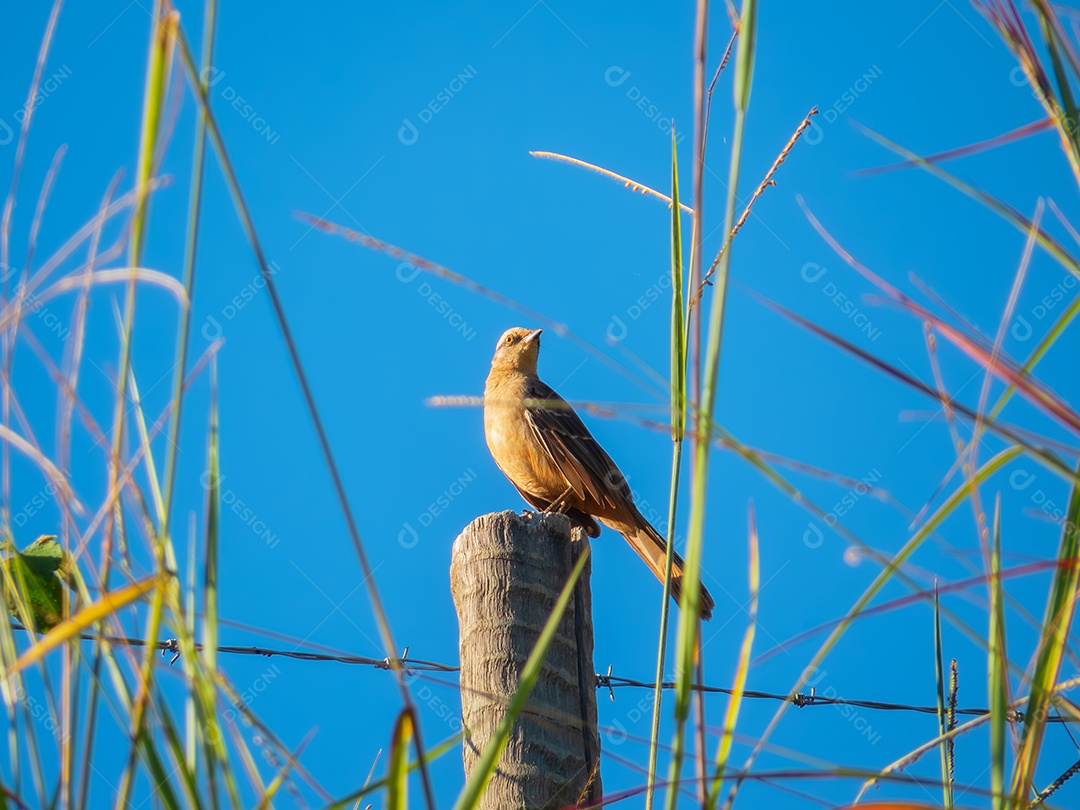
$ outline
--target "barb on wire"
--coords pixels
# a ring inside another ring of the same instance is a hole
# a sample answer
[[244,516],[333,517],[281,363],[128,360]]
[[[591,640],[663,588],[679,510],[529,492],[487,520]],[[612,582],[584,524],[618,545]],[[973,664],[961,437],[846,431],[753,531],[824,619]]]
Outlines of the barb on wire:
[[600,689],[604,688],[608,689],[610,700],[614,703],[615,697],[613,687],[611,681],[613,665],[609,665],[606,675],[601,675],[600,673],[596,673],[596,687]]
[[809,705],[813,705],[817,698],[816,693],[816,687],[811,687],[810,695],[806,695],[800,692],[796,692],[791,699],[793,704],[798,708],[803,708]]

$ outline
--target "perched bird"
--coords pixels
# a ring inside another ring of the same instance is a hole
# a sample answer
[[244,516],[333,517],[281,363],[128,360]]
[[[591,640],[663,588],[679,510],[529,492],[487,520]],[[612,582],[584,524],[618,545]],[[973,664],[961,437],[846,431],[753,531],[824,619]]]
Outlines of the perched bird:
[[[537,369],[541,329],[529,330],[520,327],[507,330],[499,339],[485,387],[484,418],[486,441],[495,462],[528,503],[538,510],[565,513],[592,538],[601,533],[597,520],[620,533],[662,582],[666,564],[666,541],[636,508],[629,486],[618,468],[570,406],[554,390],[539,379]],[[680,596],[684,564],[679,554],[674,555],[671,592],[677,602]],[[702,618],[710,619],[715,602],[703,586],[701,594]]]

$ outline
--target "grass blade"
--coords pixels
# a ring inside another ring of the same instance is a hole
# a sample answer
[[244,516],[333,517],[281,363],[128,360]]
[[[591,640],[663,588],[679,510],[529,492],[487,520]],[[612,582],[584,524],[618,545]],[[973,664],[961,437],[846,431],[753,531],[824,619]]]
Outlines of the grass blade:
[[[949,730],[949,721],[946,710],[941,628],[940,606],[936,581],[935,579],[934,600],[934,631],[935,653],[935,668],[937,691],[937,713],[939,725],[939,735],[944,736]],[[943,740],[940,747],[941,757],[942,786],[944,807],[949,810],[953,807],[953,797],[952,782],[950,774],[948,742]]]
[[988,662],[989,693],[991,715],[990,726],[991,757],[990,762],[993,810],[1000,810],[1006,806],[1005,781],[1006,731],[1008,716],[1008,672],[1005,639],[1003,584],[1001,572],[1000,494],[995,505],[989,587],[990,595],[990,612]]
[[756,626],[760,583],[760,565],[758,536],[753,505],[751,502],[748,516],[749,534],[749,576],[750,604],[748,614],[749,621],[742,644],[732,691],[725,714],[722,736],[718,746],[714,776],[706,805],[707,810],[713,810],[717,805],[734,738],[734,733],[749,673],[752,649]]
[[396,723],[392,739],[390,753],[388,794],[387,801],[387,810],[408,810],[408,756],[413,734],[414,724],[412,710],[407,708],[400,713]]
[[679,202],[677,146],[674,126],[672,132],[672,199],[671,242],[673,291],[671,333],[671,427],[673,448],[664,585],[662,593],[661,613],[649,754],[645,808],[649,810],[653,807],[659,732],[670,606],[670,586],[673,567],[675,531],[686,411],[686,372],[687,368],[681,226],[681,210]]
[[671,402],[672,436],[673,442],[682,442],[685,431],[686,403],[686,335],[684,323],[684,300],[681,219],[679,202],[677,145],[673,126],[672,131],[672,188],[671,251],[673,291],[671,329]]
[[1055,696],[1054,688],[1062,662],[1075,608],[1077,589],[1080,576],[1080,485],[1073,484],[1057,558],[1058,566],[1054,572],[1044,619],[1034,674],[1031,683],[1031,692],[1026,711],[1011,789],[1013,801],[1024,803],[1031,793],[1036,767],[1049,713]]
[[[216,714],[216,691],[213,674],[217,672],[218,623],[218,565],[220,522],[220,466],[217,370],[216,361],[211,361],[210,406],[208,457],[206,544],[202,583],[203,589],[202,658],[191,657],[199,665],[193,668],[193,687],[199,698],[198,705],[206,727],[216,730],[220,729]],[[234,808],[242,805],[232,772],[228,765],[228,753],[221,733],[206,734],[205,746],[207,779],[216,803],[216,786],[217,764],[221,763],[221,771]]]
[[[698,418],[698,433],[711,436],[719,385],[719,371],[731,252],[730,241],[735,221],[745,123],[754,59],[757,7],[756,0],[744,0],[739,25],[734,83],[735,93],[735,115],[728,176],[724,228],[728,245],[716,269],[715,284],[705,355],[704,374]],[[668,781],[675,786],[680,780],[686,722],[689,716],[695,659],[700,653],[700,580],[711,442],[701,441],[695,444],[689,537],[687,544],[677,648],[676,730]],[[698,3],[695,79],[696,104],[695,133],[696,156],[694,196],[695,224],[691,279],[701,279],[703,184],[702,142],[705,69],[705,44],[708,4],[705,0]],[[677,801],[677,790],[669,789],[667,810],[673,810]],[[738,785],[732,788],[732,799]]]
[[[149,214],[149,193],[162,121],[162,115],[168,94],[168,84],[180,14],[173,10],[166,14],[162,0],[156,0],[151,15],[152,21],[143,106],[138,163],[135,180],[135,200],[129,239],[129,265],[132,271],[140,265]],[[136,277],[133,271],[126,289],[116,395],[113,414],[111,455],[109,465],[109,490],[116,488],[125,433],[126,389],[131,361],[136,297]],[[141,747],[152,752],[152,746],[147,745],[144,725],[146,705],[150,698],[155,651],[147,649],[141,665],[141,685],[130,716],[131,747],[116,795],[117,807],[124,807],[129,802],[135,778],[137,750]],[[111,512],[103,547],[102,586],[108,585],[108,561],[117,524],[122,522],[123,514],[118,502]],[[162,589],[155,589],[147,623],[147,638],[156,638],[164,605]],[[154,556],[159,571],[164,571],[164,537],[157,535]],[[127,534],[121,527],[120,537]]]
[[[165,514],[161,533],[168,536],[171,517],[179,436],[183,406],[182,390],[188,355],[191,318],[191,303],[194,296],[196,259],[199,240],[206,139],[206,109],[198,105],[195,137],[184,264],[184,288],[188,303],[180,316],[176,363],[172,391],[173,413],[167,446],[164,498]],[[203,93],[208,88],[217,18],[217,0],[207,0],[205,10],[203,54],[201,77]]]

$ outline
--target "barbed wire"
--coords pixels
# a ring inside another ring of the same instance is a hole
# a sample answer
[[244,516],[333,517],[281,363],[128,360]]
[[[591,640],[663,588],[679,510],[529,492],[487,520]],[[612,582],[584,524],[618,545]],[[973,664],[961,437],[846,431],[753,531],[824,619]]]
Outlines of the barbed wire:
[[[836,697],[816,694],[816,688],[812,687],[809,693],[773,693],[754,690],[743,690],[742,697],[750,699],[767,699],[792,703],[799,708],[821,705],[848,706],[887,711],[905,711],[937,715],[937,706],[927,706]],[[630,687],[654,690],[655,682],[647,682],[611,675],[610,668],[608,674],[596,674],[597,688],[606,688],[614,701],[614,688]],[[733,694],[733,688],[692,684],[691,690],[707,693]],[[955,714],[974,716],[986,716],[990,710],[983,708],[956,708]],[[1009,710],[1007,719],[1020,723],[1024,722],[1026,714],[1017,710]],[[1068,718],[1055,715],[1047,718],[1048,722],[1069,723]],[[675,682],[666,681],[661,684],[662,689],[676,689]]]
[[[215,648],[218,653],[267,657],[280,657],[298,660],[331,662],[372,667],[384,671],[401,670],[407,674],[427,672],[457,673],[461,667],[429,660],[409,657],[407,646],[401,656],[377,658],[343,653],[320,653],[253,646],[220,645]],[[817,694],[815,686],[809,692],[777,693],[754,690],[743,690],[743,698],[791,702],[799,709],[815,706],[849,706],[870,710],[911,712],[936,715],[939,709],[935,706],[857,699]],[[182,653],[178,639],[150,642],[143,639],[109,635],[79,634],[80,639],[134,647],[154,647],[164,655],[172,654],[170,664],[175,663]],[[634,688],[654,690],[656,683],[612,675],[613,666],[609,666],[606,674],[595,673],[595,687],[599,690],[607,690],[611,699],[615,699],[615,689]],[[692,683],[690,690],[708,694],[733,694],[733,688]],[[984,716],[990,713],[988,708],[955,708],[955,715]],[[1019,723],[1025,722],[1025,713],[1016,709],[1008,711],[1008,720]],[[1045,718],[1050,723],[1069,723],[1072,719],[1058,715]],[[663,681],[661,689],[672,690],[678,685],[673,681]],[[26,631],[24,627],[12,623],[11,629]],[[203,651],[204,645],[195,643],[195,651]]]
[[[316,653],[296,649],[288,650],[255,646],[220,645],[215,648],[218,653],[270,657],[276,656],[304,661],[321,661],[366,666],[385,671],[400,671],[408,675],[427,672],[459,673],[461,667],[429,660],[409,657],[409,647],[405,648],[401,656],[377,658],[338,652]],[[816,694],[816,687],[811,687],[809,693],[775,693],[756,690],[744,690],[742,696],[747,699],[760,699],[794,703],[800,709],[812,706],[850,706],[869,710],[904,711],[925,714],[938,714],[938,707],[846,698]],[[150,647],[159,650],[163,657],[171,654],[170,667],[181,657],[182,652],[178,638],[149,642],[144,639],[110,635],[78,634],[80,639],[134,647]],[[654,683],[614,675],[610,664],[606,673],[595,673],[595,689],[607,689],[611,700],[615,700],[615,689],[632,688],[654,690]],[[1043,806],[1047,799],[1080,771],[1079,760],[1035,796],[1029,807]],[[733,688],[692,683],[691,689],[702,693],[733,694]],[[952,715],[983,716],[989,714],[989,708],[951,708]],[[1006,714],[1010,722],[1025,723],[1025,713],[1011,708]],[[1068,731],[1069,718],[1056,714],[1046,717],[1046,722],[1063,724]],[[675,689],[677,685],[674,681],[663,681],[660,688],[667,690]],[[206,645],[196,642],[193,647],[197,651],[203,651]],[[25,627],[12,623],[10,629],[28,631]],[[452,683],[436,681],[451,688]]]

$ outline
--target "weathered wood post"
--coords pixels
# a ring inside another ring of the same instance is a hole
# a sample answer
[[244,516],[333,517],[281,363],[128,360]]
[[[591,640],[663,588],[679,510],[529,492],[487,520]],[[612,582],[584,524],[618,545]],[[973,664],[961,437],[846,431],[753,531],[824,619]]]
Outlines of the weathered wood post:
[[[481,516],[467,526],[454,542],[450,572],[452,593],[458,615],[463,725],[469,735],[462,748],[467,777],[503,716],[522,669],[582,551],[588,547],[588,537],[563,515],[504,512]],[[591,612],[590,561],[585,568],[548,653],[547,660],[527,706],[511,730],[509,740],[480,808],[494,810],[588,806],[602,798]]]

